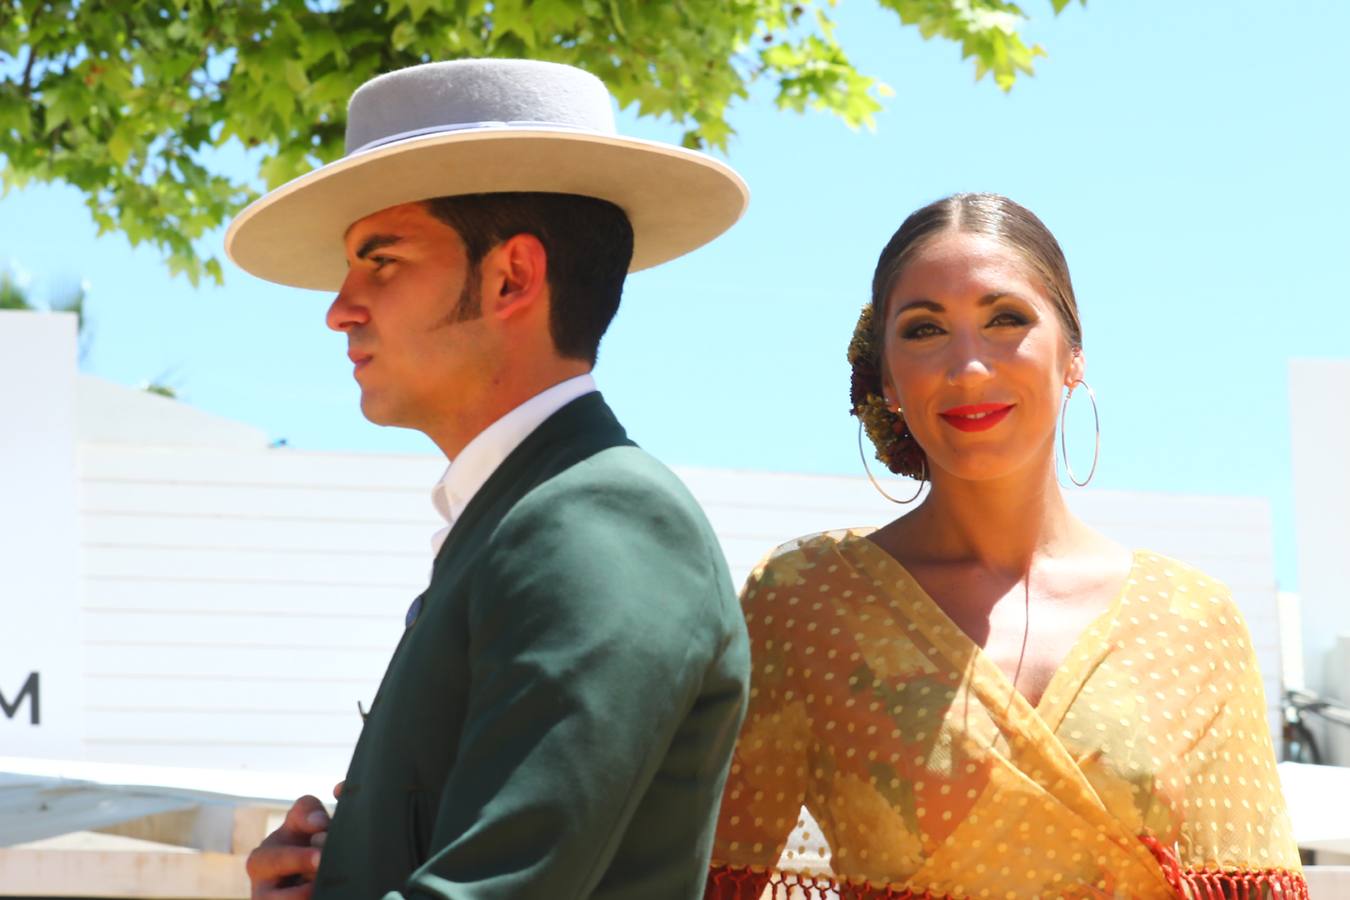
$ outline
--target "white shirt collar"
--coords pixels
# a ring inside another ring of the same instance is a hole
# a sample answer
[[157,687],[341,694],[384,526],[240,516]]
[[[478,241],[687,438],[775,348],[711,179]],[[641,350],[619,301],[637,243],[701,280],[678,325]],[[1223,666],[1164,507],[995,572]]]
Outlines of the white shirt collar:
[[432,537],[433,555],[437,553],[453,526],[473,497],[507,456],[542,423],[565,405],[582,396],[597,390],[593,377],[588,373],[561,382],[532,397],[497,420],[473,438],[450,464],[432,491],[432,504],[447,524]]

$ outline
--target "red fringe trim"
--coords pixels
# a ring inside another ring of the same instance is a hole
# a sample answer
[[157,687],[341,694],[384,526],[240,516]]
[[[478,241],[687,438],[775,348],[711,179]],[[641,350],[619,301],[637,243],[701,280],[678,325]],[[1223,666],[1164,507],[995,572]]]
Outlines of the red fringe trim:
[[711,866],[704,895],[705,900],[758,900],[766,887],[773,885],[775,898],[789,898],[793,888],[799,888],[806,900],[826,900],[831,897],[837,897],[841,900],[958,900],[948,895],[937,895],[930,892],[873,885],[868,882],[840,881],[830,877],[780,872],[760,872],[749,869],[723,866]]
[[1185,886],[1185,877],[1179,859],[1171,849],[1166,847],[1154,836],[1146,833],[1139,836],[1141,841],[1152,853],[1160,865],[1166,878],[1176,897],[1185,898],[1189,896]]
[[[791,888],[798,888],[807,900],[823,900],[832,895],[844,900],[960,900],[949,895],[936,895],[930,892],[873,885],[867,882],[839,881],[830,877],[778,872],[762,872],[725,866],[712,866],[709,872],[704,896],[705,900],[759,900],[766,887],[774,886],[774,898],[790,896]],[[1281,869],[1252,870],[1182,869],[1170,851],[1145,840],[1161,864],[1178,898],[1185,900],[1310,900],[1306,882],[1301,874]]]
[[757,872],[751,869],[738,869],[731,866],[712,866],[707,875],[707,887],[702,900],[759,900],[765,888],[774,885],[773,897],[791,897],[792,888],[798,888],[808,900],[828,900],[830,896],[843,900],[957,900],[955,896],[941,895],[928,891],[912,891],[908,888],[901,889],[872,884],[867,881],[838,881],[833,878],[792,872]]
[[1301,874],[1280,869],[1255,870],[1192,868],[1183,868],[1175,852],[1164,846],[1152,835],[1144,834],[1139,838],[1156,857],[1168,881],[1178,898],[1202,900],[1263,900],[1268,897],[1292,900],[1310,900],[1306,882]]
[[1248,870],[1187,869],[1184,873],[1184,880],[1190,892],[1179,895],[1200,900],[1263,900],[1268,897],[1283,900],[1310,900],[1306,882],[1301,874],[1280,869]]

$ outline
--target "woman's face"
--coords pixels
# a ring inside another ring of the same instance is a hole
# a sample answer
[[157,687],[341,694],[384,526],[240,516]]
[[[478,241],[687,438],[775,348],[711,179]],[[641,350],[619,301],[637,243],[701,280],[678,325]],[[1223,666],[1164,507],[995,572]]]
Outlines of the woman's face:
[[893,409],[899,406],[912,434],[926,453],[930,476],[940,470],[964,480],[985,480],[1052,463],[1055,431],[1063,389],[1083,376],[1083,354],[1072,350],[1059,317],[1039,282],[1016,251],[987,236],[951,231],[930,238],[908,262],[889,294],[885,305],[884,362],[886,399]]

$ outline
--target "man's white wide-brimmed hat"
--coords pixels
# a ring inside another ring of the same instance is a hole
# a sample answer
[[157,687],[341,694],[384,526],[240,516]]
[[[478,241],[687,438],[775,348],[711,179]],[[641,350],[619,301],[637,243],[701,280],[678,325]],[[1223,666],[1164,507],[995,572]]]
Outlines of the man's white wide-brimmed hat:
[[224,242],[227,255],[244,270],[270,281],[303,288],[338,290],[346,274],[343,238],[351,223],[393,205],[443,196],[497,192],[542,192],[575,194],[609,200],[625,211],[634,229],[633,272],[685,254],[720,235],[742,215],[748,201],[748,187],[729,166],[703,153],[616,133],[611,98],[601,80],[571,66],[528,60],[477,59],[424,64],[379,76],[363,84],[352,96],[348,110],[345,157],[280,186],[245,208],[230,225]]

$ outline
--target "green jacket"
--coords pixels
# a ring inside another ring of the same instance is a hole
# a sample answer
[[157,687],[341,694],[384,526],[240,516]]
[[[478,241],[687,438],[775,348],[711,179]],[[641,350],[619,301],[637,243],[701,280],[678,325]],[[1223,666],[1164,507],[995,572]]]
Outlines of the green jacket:
[[569,403],[541,425],[504,461],[466,507],[439,553],[419,613],[398,644],[362,729],[323,853],[314,900],[398,898],[701,898],[718,806],[747,696],[749,657],[744,625],[718,541],[698,505],[672,473],[629,441],[599,393]]

